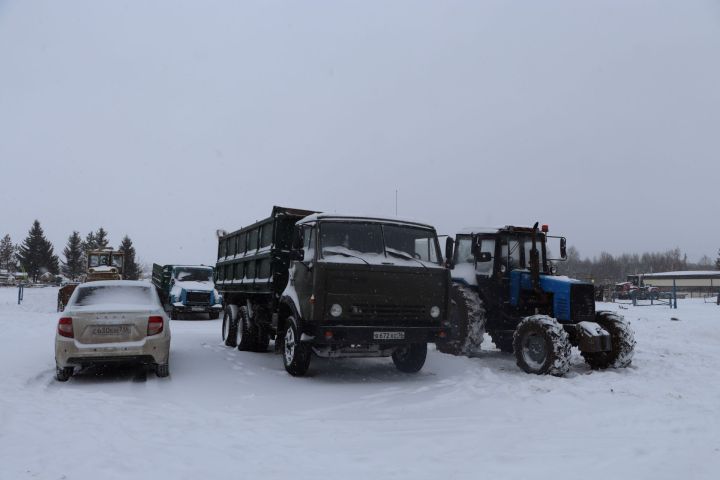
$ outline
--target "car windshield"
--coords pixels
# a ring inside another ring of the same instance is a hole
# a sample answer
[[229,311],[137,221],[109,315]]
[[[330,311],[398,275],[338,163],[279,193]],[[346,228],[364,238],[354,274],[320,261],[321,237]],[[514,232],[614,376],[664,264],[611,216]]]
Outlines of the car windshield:
[[85,307],[90,306],[96,306],[109,304],[118,305],[152,305],[152,295],[149,287],[141,286],[121,286],[84,286],[79,288],[74,303],[75,306]]
[[212,281],[212,270],[205,268],[183,268],[175,270],[174,278],[178,281],[187,281],[208,282]]
[[427,261],[434,263],[439,263],[439,248],[434,230],[415,227],[374,223],[323,222],[320,227],[320,247],[323,258],[332,256],[357,257],[367,259],[376,256],[390,256],[401,259]]

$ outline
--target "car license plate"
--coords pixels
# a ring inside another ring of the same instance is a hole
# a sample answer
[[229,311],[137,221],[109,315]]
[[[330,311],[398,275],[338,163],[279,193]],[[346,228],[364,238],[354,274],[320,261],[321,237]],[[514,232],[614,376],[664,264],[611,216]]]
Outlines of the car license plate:
[[403,340],[405,337],[405,332],[399,331],[401,332],[376,331],[373,335],[373,340]]
[[130,332],[130,325],[97,325],[92,327],[92,334],[99,336],[113,336],[128,335]]
[[196,312],[201,312],[205,311],[205,309],[204,307],[200,307],[194,306],[195,307],[191,307],[191,311]]

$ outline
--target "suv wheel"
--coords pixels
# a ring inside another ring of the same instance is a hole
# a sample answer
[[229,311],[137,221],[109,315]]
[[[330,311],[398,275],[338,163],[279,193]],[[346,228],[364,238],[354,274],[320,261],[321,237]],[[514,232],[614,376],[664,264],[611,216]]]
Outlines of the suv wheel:
[[71,367],[56,367],[56,379],[61,382],[65,382],[69,380],[69,378],[73,375],[74,369],[74,367],[69,366]]

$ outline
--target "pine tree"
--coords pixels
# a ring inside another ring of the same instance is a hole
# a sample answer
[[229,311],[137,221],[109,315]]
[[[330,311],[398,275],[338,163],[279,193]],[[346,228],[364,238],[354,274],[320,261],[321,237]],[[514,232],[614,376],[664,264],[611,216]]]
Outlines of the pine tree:
[[95,232],[92,231],[87,234],[85,239],[82,244],[82,247],[85,253],[92,250],[97,250],[98,248],[97,239],[96,241]]
[[10,235],[6,234],[0,242],[0,269],[6,270],[10,272],[10,273],[14,273],[16,265],[15,264],[15,247],[12,242]]
[[123,279],[128,280],[135,280],[139,279],[142,272],[140,265],[136,262],[135,255],[135,250],[131,239],[125,234],[118,250],[124,253]]
[[97,248],[102,249],[108,248],[109,244],[109,240],[107,237],[108,233],[103,229],[105,228],[101,227],[95,232],[94,238],[95,236],[95,241],[97,245]]
[[38,220],[35,220],[26,238],[18,250],[18,259],[24,270],[34,282],[37,282],[39,276],[47,272],[55,274],[59,273],[59,262],[52,245],[46,238]]
[[68,239],[67,244],[63,252],[66,259],[62,267],[62,271],[65,276],[75,281],[85,270],[85,262],[83,248],[83,243],[78,231],[73,231],[72,235]]
[[718,251],[718,258],[717,258],[715,263],[718,270],[720,270],[720,248]]

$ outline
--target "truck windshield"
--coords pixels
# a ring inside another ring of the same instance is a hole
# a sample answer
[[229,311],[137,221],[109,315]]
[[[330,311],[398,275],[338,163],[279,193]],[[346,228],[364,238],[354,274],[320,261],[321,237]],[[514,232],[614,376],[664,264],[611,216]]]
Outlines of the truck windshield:
[[393,257],[412,261],[417,260],[440,264],[439,248],[434,230],[407,226],[370,223],[328,222],[323,222],[320,227],[320,247],[323,258],[336,255],[349,257],[358,256],[365,260],[369,259],[374,256],[381,256],[384,260],[387,254]]
[[178,281],[187,281],[208,282],[212,281],[212,270],[204,268],[181,268],[175,270],[174,278]]
[[383,255],[384,251],[382,241],[382,232],[379,224],[338,222],[323,222],[320,228],[320,247],[323,257],[335,255],[352,256],[372,254],[370,255]]

